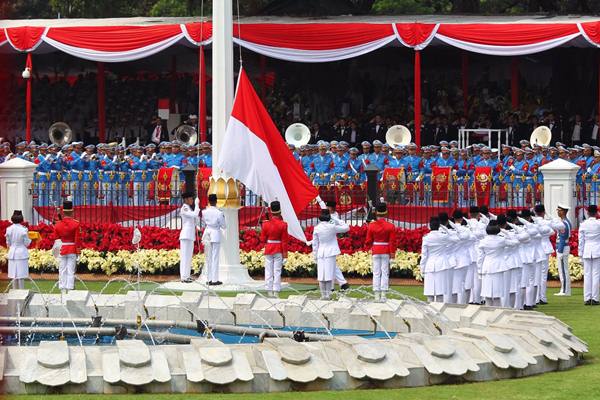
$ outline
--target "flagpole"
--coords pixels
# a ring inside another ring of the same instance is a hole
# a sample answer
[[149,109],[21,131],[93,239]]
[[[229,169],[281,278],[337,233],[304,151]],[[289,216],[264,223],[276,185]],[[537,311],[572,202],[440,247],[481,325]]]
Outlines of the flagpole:
[[209,193],[216,193],[218,197],[218,205],[225,215],[227,228],[222,236],[220,255],[219,279],[223,282],[223,286],[213,288],[217,290],[230,290],[236,286],[260,286],[263,282],[256,282],[250,277],[246,268],[240,263],[239,246],[239,221],[238,217],[239,203],[239,195],[237,191],[237,182],[225,175],[215,167],[219,162],[218,158],[223,146],[223,140],[233,105],[234,97],[233,40],[233,13],[232,0],[213,1],[212,64],[213,77],[212,84],[212,151],[213,169]]

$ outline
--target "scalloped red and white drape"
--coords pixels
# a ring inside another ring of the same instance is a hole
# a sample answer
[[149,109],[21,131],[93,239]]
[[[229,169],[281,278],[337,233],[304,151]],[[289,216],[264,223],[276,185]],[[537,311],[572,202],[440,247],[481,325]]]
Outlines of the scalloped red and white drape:
[[[432,43],[449,45],[469,52],[502,56],[516,56],[536,53],[577,42],[578,46],[600,47],[600,21],[577,23],[475,23],[453,24],[397,23],[292,23],[288,24],[274,23],[234,24],[234,41],[245,48],[263,55],[288,61],[303,62],[324,62],[337,61],[360,56],[393,44],[415,49],[415,133],[417,144],[420,139],[420,66],[421,52]],[[150,56],[177,44],[199,48],[199,69],[202,70],[203,48],[211,43],[213,25],[209,22],[198,23],[138,26],[15,27],[0,29],[0,51],[36,53],[61,51],[76,57],[99,62],[117,62],[132,61]]]

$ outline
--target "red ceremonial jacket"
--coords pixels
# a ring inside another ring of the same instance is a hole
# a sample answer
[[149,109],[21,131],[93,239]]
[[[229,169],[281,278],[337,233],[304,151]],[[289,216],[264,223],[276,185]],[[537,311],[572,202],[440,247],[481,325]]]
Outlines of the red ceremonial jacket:
[[63,219],[57,222],[54,227],[55,237],[63,242],[60,253],[60,255],[79,254],[79,242],[80,222],[70,217],[63,217]]
[[384,219],[379,219],[370,223],[367,228],[366,245],[372,247],[372,254],[387,254],[394,255],[396,251],[395,234],[395,226]]
[[283,221],[280,217],[274,217],[270,220],[263,222],[260,238],[262,242],[265,242],[265,246],[264,255],[271,255],[281,253],[283,258],[287,258],[287,245],[288,237],[287,228],[287,223]]

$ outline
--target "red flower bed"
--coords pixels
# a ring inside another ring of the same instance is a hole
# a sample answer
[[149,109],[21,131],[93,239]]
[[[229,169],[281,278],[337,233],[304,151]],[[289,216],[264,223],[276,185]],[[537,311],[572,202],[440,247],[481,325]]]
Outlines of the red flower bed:
[[[102,251],[134,250],[131,240],[134,228],[123,227],[116,224],[82,224],[82,232],[81,239],[82,247]],[[174,230],[156,227],[141,227],[142,238],[140,249],[175,249],[179,247],[179,230]],[[365,246],[366,232],[366,226],[352,226],[348,233],[340,236],[339,243],[342,253],[347,254],[370,250]],[[420,252],[422,238],[428,231],[427,227],[412,230],[397,229],[396,235],[397,245],[399,249],[412,252]],[[244,251],[259,250],[264,249],[264,243],[260,241],[260,229],[246,229],[240,231],[240,249]],[[41,233],[42,239],[38,246],[42,249],[50,249],[55,239],[51,225],[42,224],[28,227]],[[288,251],[307,253],[311,252],[311,248],[294,238],[290,238]],[[0,221],[0,246],[6,246],[5,233],[6,228],[10,225],[10,221]],[[571,254],[577,255],[578,237],[578,232],[573,230],[570,240]],[[313,228],[309,227],[304,231],[308,240],[312,239]],[[556,238],[555,234],[551,239],[554,246]]]

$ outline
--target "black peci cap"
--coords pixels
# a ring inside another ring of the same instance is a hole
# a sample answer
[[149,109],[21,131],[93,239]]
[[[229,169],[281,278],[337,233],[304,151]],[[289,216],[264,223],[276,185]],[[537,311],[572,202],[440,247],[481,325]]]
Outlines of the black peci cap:
[[380,215],[387,215],[388,210],[387,208],[387,204],[385,203],[379,203],[377,206],[377,214]]
[[63,211],[72,211],[73,209],[73,205],[72,201],[68,200],[65,200],[63,203]]
[[279,201],[274,201],[270,203],[270,208],[271,212],[275,214],[279,214],[281,211],[281,205]]

